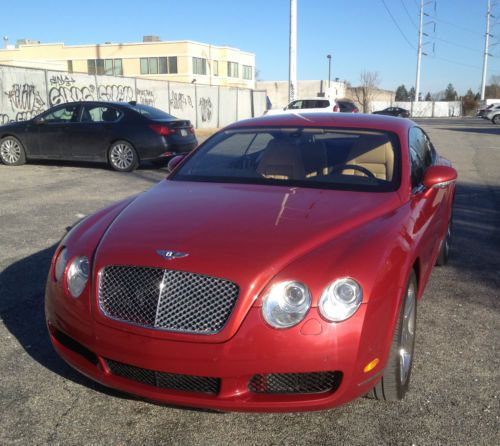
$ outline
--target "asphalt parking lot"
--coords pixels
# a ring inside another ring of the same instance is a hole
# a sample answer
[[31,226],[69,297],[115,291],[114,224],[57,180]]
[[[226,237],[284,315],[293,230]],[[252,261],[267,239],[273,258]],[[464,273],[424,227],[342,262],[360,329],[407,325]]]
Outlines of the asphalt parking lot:
[[216,413],[163,406],[135,399],[95,384],[66,365],[52,349],[45,328],[43,310],[44,285],[51,256],[65,229],[83,216],[124,197],[144,191],[167,175],[165,169],[142,168],[130,174],[113,173],[105,167],[66,163],[30,164],[14,168],[0,165],[0,444],[94,444],[113,445],[132,444],[219,445],[224,444],[257,445],[305,444],[312,445],[489,445],[500,444],[500,273],[500,128],[488,122],[472,119],[419,120],[441,154],[452,160],[459,173],[454,222],[455,230],[451,260],[447,267],[435,269],[418,310],[417,345],[410,393],[401,403],[382,403],[363,398],[342,407],[322,412],[281,414]]

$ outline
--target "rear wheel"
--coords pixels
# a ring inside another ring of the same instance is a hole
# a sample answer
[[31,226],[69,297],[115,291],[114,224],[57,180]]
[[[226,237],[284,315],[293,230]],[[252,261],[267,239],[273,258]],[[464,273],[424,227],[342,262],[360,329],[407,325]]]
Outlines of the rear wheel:
[[117,141],[110,146],[108,157],[110,166],[116,171],[127,172],[131,171],[137,168],[139,164],[139,159],[136,151],[132,145],[126,141]]
[[24,148],[21,142],[16,138],[12,136],[7,136],[0,141],[0,159],[4,164],[13,166],[25,164],[26,160],[26,156]]
[[389,357],[384,373],[381,379],[372,390],[370,396],[379,400],[394,401],[403,399],[408,390],[413,362],[413,358],[415,341],[416,317],[416,303],[417,285],[415,272],[412,271],[407,287],[394,334]]

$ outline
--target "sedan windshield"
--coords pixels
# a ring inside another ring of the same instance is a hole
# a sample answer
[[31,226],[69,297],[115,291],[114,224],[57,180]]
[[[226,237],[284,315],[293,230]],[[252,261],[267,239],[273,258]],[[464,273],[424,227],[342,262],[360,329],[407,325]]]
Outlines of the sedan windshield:
[[173,176],[173,180],[262,184],[296,186],[330,189],[381,191],[395,191],[399,185],[400,170],[398,137],[393,133],[370,130],[319,128],[259,128],[257,129],[239,129],[223,131],[207,141]]

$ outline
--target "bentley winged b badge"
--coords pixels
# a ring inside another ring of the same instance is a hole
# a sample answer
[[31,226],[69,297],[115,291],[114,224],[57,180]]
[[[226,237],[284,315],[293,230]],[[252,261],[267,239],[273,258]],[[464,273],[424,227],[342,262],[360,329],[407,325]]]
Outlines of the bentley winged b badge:
[[156,250],[157,254],[161,256],[162,258],[167,260],[171,260],[188,256],[188,253],[178,252],[170,250]]

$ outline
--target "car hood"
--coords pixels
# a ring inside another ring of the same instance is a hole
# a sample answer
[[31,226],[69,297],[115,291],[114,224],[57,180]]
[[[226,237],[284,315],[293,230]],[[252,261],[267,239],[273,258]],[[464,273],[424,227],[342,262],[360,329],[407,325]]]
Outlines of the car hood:
[[[137,198],[115,219],[102,238],[95,255],[95,272],[108,265],[137,265],[186,271],[231,280],[240,286],[238,312],[242,318],[266,284],[289,263],[327,242],[358,226],[389,212],[401,204],[396,192],[373,193],[274,186],[190,182],[165,180]],[[157,249],[188,254],[183,257],[167,260],[158,254]]]
[[27,121],[18,121],[16,122],[10,122],[6,124],[2,125],[0,125],[0,129],[3,131],[7,130],[11,130],[13,131],[22,129],[27,125]]

